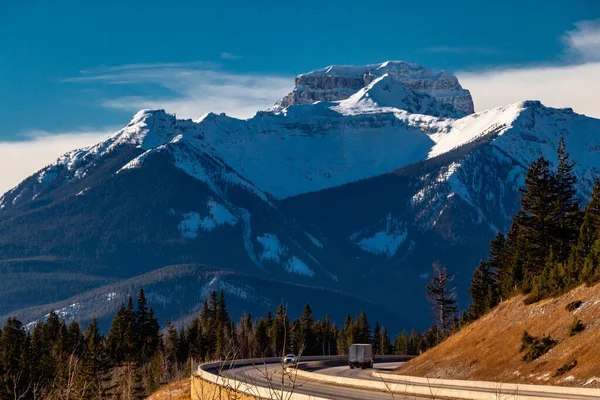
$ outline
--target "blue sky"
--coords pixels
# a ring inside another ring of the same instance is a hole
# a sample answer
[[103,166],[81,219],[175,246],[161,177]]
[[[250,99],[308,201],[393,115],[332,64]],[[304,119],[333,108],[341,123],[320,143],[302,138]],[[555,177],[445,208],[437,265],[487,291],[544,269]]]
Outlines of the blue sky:
[[[412,61],[436,70],[443,69],[456,72],[464,86],[472,90],[477,109],[535,96],[552,105],[574,100],[576,112],[594,112],[593,95],[580,100],[579,91],[590,92],[589,80],[598,80],[600,53],[600,1],[595,0],[459,1],[312,1],[296,2],[274,1],[118,1],[34,0],[26,2],[5,2],[0,13],[0,117],[4,124],[0,134],[0,159],[6,151],[23,151],[49,139],[58,146],[43,153],[49,155],[99,139],[126,123],[137,108],[160,107],[184,117],[195,118],[211,110],[247,118],[256,109],[268,106],[293,86],[293,75],[332,64],[363,64],[395,59]],[[565,87],[565,82],[575,82],[576,88]],[[558,83],[549,89],[548,80]]]

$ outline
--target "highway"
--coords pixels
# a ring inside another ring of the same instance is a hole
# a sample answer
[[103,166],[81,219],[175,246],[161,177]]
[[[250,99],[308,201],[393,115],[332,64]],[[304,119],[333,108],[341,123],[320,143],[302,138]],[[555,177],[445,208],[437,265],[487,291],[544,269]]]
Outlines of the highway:
[[[422,397],[395,392],[394,394],[377,391],[318,382],[290,374],[282,374],[282,366],[276,363],[251,366],[246,366],[234,368],[227,371],[222,371],[222,375],[242,381],[253,385],[271,388],[273,393],[281,393],[282,389],[317,397],[344,400],[360,400],[423,399]],[[372,377],[372,370],[350,369],[347,365],[341,366],[316,366],[310,367],[311,363],[298,366],[305,370],[322,375],[369,380],[382,380]],[[557,394],[545,392],[529,392],[519,391],[518,399],[539,398],[569,400],[585,400],[598,399],[598,396],[593,396],[577,394]],[[473,387],[444,385],[444,388],[466,389],[473,392],[488,393],[490,399],[495,399],[498,395],[495,390]],[[403,363],[375,363],[374,370],[390,371]],[[390,387],[402,388],[404,382],[388,381]],[[431,388],[432,394],[435,394],[436,388]],[[272,397],[280,399],[281,395]]]
[[[285,389],[297,393],[301,393],[321,397],[343,400],[388,400],[401,398],[396,393],[393,397],[390,393],[386,393],[362,389],[345,387],[311,381],[298,377],[294,377],[293,372],[291,376],[286,377],[285,382]],[[259,386],[268,387],[281,391],[282,386],[281,381],[281,365],[277,364],[269,364],[260,366],[250,366],[237,368],[227,371],[224,375]],[[330,375],[341,376],[354,377],[362,379],[375,379],[370,376],[371,370],[351,369],[347,366],[341,366],[337,367],[328,367],[318,370],[318,373],[322,373]],[[389,369],[392,367],[397,367],[401,363],[385,363],[385,369]],[[403,396],[402,399],[424,399],[421,397],[407,396]],[[375,365],[376,370],[379,365]]]

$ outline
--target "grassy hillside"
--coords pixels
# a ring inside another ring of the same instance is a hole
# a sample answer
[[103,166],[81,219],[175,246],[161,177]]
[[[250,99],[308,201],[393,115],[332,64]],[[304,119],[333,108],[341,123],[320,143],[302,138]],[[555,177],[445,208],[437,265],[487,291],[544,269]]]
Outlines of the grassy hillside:
[[147,398],[147,400],[190,400],[190,381],[189,377],[184,379],[171,383],[162,387]]
[[[491,381],[572,386],[600,387],[600,284],[592,287],[581,286],[558,298],[544,300],[530,305],[524,305],[524,296],[517,296],[502,303],[486,315],[463,329],[439,345],[407,363],[397,371],[398,374],[448,379],[490,380]],[[545,334],[558,341],[548,352],[529,362],[523,360],[532,346],[520,352],[524,330],[541,340]],[[568,331],[575,318],[579,318],[586,327],[570,337]]]

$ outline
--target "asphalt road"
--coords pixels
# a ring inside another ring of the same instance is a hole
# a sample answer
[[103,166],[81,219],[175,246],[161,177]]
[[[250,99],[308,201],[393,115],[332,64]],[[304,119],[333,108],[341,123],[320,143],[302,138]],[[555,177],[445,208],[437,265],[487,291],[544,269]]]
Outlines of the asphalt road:
[[[284,386],[286,390],[292,390],[296,393],[300,393],[339,400],[391,400],[400,398],[409,400],[422,399],[421,397],[413,397],[394,395],[387,393],[380,392],[361,389],[349,388],[309,381],[298,376],[294,381],[287,376]],[[281,390],[282,386],[281,377],[281,365],[275,364],[269,364],[261,366],[251,366],[238,368],[228,371],[225,375],[256,385],[266,387],[271,387],[274,391]],[[324,372],[328,374],[341,374],[352,373],[351,377],[358,377],[366,379],[373,379],[367,375],[372,371],[357,369],[352,370],[347,366],[342,367],[330,367],[319,370],[319,373]],[[389,367],[391,363],[384,364]],[[393,363],[397,366],[401,363]],[[377,364],[373,367],[377,370]]]
[[[224,375],[259,386],[270,387],[275,392],[284,388],[289,391],[321,397],[343,400],[387,400],[402,399],[408,400],[423,399],[423,397],[394,394],[355,388],[339,386],[306,380],[301,377],[292,378],[285,376],[282,383],[281,364],[267,364],[260,366],[251,366],[237,368],[227,371]],[[371,374],[372,370],[351,369],[347,366],[339,366],[337,367],[327,367],[311,370],[311,372],[328,375],[370,380],[376,380]],[[536,396],[566,400],[588,400],[597,399],[597,397],[589,396],[527,392],[519,391],[519,398],[525,399]],[[388,371],[397,367],[402,363],[378,363],[373,368],[377,370]],[[472,391],[489,392],[492,399],[495,394],[493,390],[472,387]],[[444,388],[466,389],[464,387],[458,387],[449,385]],[[394,381],[393,386],[397,385],[399,381]],[[276,396],[272,398],[281,398]]]

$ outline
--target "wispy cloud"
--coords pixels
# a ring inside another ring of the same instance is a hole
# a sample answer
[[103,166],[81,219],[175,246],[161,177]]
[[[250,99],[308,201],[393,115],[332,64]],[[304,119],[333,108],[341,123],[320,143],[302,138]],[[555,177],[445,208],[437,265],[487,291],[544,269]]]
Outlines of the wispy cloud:
[[221,54],[221,58],[227,60],[238,60],[243,58],[242,56],[231,54],[233,53],[226,52],[222,52]]
[[576,24],[574,30],[565,33],[561,38],[565,46],[562,65],[543,65],[519,67],[499,68],[477,72],[458,72],[457,75],[462,85],[470,90],[477,110],[482,110],[524,100],[541,100],[545,105],[555,107],[572,107],[576,112],[600,118],[600,81],[600,20],[582,21]]
[[435,46],[433,47],[424,48],[423,51],[433,53],[441,53],[464,54],[471,54],[494,55],[502,55],[502,52],[496,49],[492,48],[473,46]]
[[63,154],[71,150],[89,146],[97,143],[105,139],[119,128],[113,127],[108,127],[95,130],[84,129],[61,133],[52,133],[44,131],[31,131],[25,135],[29,140],[14,142],[0,142],[0,170],[5,171],[0,177],[0,195],[15,186],[25,178],[36,172],[40,169],[52,163]]
[[289,91],[293,84],[293,78],[269,75],[247,74],[235,74],[222,71],[212,65],[201,63],[169,63],[165,64],[149,64],[101,67],[86,71],[79,76],[62,80],[67,83],[122,85],[147,85],[169,90],[170,95],[160,94],[145,96],[135,95],[116,98],[105,98],[99,103],[104,107],[120,109],[133,112],[143,108],[163,108],[184,118],[196,118],[208,112],[223,112],[236,117],[245,118],[253,116],[257,110],[267,108]]
[[567,46],[570,54],[579,57],[585,61],[600,61],[600,19],[595,20],[581,21],[575,25],[576,29],[568,32],[564,35],[563,39]]

